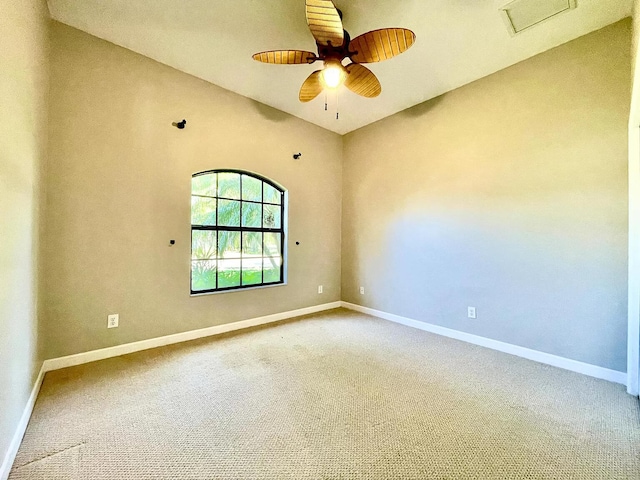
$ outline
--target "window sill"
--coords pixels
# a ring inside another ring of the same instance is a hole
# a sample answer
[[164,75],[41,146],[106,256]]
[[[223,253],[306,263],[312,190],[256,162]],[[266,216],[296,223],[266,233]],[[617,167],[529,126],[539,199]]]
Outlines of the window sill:
[[190,297],[199,297],[203,296],[225,294],[243,292],[261,289],[269,288],[287,286],[287,281],[282,283],[273,284],[267,285],[261,285],[243,288],[225,290],[208,292],[196,293],[190,293]]

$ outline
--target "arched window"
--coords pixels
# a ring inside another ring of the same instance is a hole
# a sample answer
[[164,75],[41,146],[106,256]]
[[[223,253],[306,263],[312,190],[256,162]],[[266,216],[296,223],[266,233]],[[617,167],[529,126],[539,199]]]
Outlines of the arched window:
[[192,235],[191,260],[191,294],[238,289],[265,285],[280,284],[284,282],[285,202],[284,190],[270,180],[248,172],[232,170],[214,170],[194,174],[192,178],[191,199],[191,231]]

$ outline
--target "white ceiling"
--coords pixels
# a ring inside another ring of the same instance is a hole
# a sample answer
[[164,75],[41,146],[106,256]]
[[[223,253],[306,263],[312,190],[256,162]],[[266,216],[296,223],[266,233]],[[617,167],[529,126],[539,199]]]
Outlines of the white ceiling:
[[298,49],[315,51],[315,44],[306,24],[304,0],[48,0],[52,18],[242,95],[256,100],[340,134],[349,132],[502,69],[544,51],[631,15],[633,0],[578,0],[578,8],[559,15],[515,36],[510,36],[497,7],[508,0],[334,0],[335,5],[344,12],[343,24],[353,37],[370,30],[387,27],[405,27],[416,32],[416,44],[405,53],[388,61],[368,65],[381,81],[383,94],[373,99],[362,98],[341,87],[338,94],[340,119],[335,118],[336,101],[333,95],[329,95],[329,110],[325,112],[323,95],[306,104],[298,102],[298,91],[303,81],[319,65],[268,65],[251,60],[252,53],[274,49]]

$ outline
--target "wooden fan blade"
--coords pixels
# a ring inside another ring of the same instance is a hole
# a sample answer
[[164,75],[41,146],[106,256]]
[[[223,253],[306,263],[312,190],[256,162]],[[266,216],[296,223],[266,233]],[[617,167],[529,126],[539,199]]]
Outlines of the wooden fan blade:
[[357,51],[356,55],[351,56],[352,61],[359,63],[368,63],[377,62],[389,59],[402,53],[410,48],[415,43],[415,34],[410,30],[402,28],[385,28],[387,29],[374,30],[358,36],[351,41],[348,50],[352,52]]
[[344,41],[343,25],[338,12],[331,0],[305,0],[306,6],[306,16],[307,22],[313,36],[318,44],[325,45],[331,44],[335,47],[341,47]]
[[252,58],[257,61],[273,64],[312,64],[317,58],[315,53],[301,50],[277,50],[273,51],[267,51],[254,54]]
[[320,81],[320,74],[321,70],[317,70],[310,75],[304,82],[301,87],[299,94],[299,100],[302,102],[308,102],[312,100],[318,96],[321,92],[323,88]]
[[346,66],[347,74],[344,84],[348,89],[357,94],[369,98],[377,97],[380,94],[382,89],[379,81],[375,75],[367,68],[362,65],[353,63]]

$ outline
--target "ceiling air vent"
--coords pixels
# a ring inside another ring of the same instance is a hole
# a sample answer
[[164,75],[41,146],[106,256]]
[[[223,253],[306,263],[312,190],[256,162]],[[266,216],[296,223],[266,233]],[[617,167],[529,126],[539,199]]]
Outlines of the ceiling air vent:
[[514,35],[568,10],[576,8],[576,0],[515,0],[500,7],[500,11],[504,19],[511,34]]

